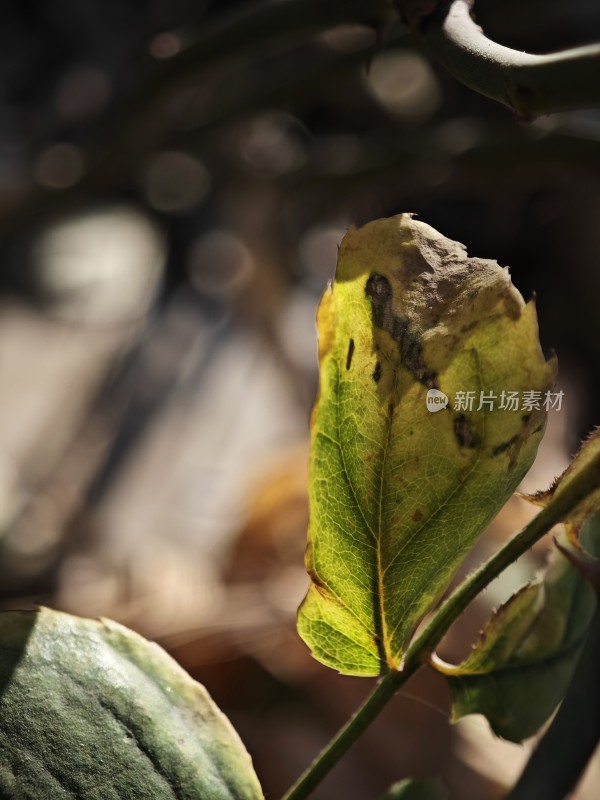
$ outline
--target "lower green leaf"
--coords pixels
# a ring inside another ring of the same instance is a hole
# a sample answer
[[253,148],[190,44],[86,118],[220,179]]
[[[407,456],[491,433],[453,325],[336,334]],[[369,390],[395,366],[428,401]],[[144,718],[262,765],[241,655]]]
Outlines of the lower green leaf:
[[440,780],[436,778],[422,781],[417,781],[410,779],[401,781],[393,785],[384,796],[381,800],[446,800],[447,793]]
[[247,752],[230,723],[213,702],[204,688],[184,672],[162,649],[116,623],[82,619],[45,609],[35,612],[9,612],[0,614],[0,796],[5,800],[219,800],[257,800],[263,796]]
[[485,715],[496,735],[517,743],[535,734],[561,701],[572,678],[597,602],[593,588],[561,553],[556,552],[552,556],[546,572],[536,580],[521,589],[492,616],[468,659],[459,666],[453,667],[436,661],[435,666],[447,675],[453,699],[453,722],[472,712]]

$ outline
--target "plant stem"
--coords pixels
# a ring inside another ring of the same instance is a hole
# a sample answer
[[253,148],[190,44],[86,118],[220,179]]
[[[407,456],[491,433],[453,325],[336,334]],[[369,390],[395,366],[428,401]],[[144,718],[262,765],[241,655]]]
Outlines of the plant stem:
[[406,667],[401,671],[390,672],[380,679],[375,688],[346,724],[342,727],[338,733],[285,795],[281,800],[301,800],[309,796],[314,788],[318,785],[347,751],[369,726],[392,697],[409,679],[421,665],[416,662],[410,667]]
[[480,592],[507,567],[522,555],[554,526],[572,514],[580,502],[600,486],[600,455],[597,455],[567,481],[554,496],[547,506],[497,552],[459,585],[441,605],[420,633],[413,640],[406,653],[401,670],[389,673],[382,678],[371,693],[350,719],[284,796],[281,800],[304,800],[325,777],[351,746],[369,726],[392,697],[428,659],[453,623]]
[[479,93],[496,100],[510,107],[522,117],[530,119],[538,115],[579,108],[596,107],[600,105],[600,82],[597,78],[600,70],[600,45],[596,44],[543,55],[525,53],[501,45],[488,39],[470,16],[471,3],[466,0],[454,0],[454,2],[440,4],[440,10],[425,24],[424,33],[431,52],[455,78]]

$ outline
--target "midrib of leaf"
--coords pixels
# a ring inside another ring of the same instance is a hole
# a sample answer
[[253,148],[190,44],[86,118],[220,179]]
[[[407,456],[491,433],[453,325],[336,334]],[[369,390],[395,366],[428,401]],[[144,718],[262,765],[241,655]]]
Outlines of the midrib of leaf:
[[[385,478],[387,455],[391,438],[394,413],[394,407],[388,404],[386,416],[386,423],[387,429],[385,445],[381,461],[379,502],[378,503],[378,532],[376,552],[377,560],[378,599],[383,650],[386,657],[386,665],[391,669],[397,668],[391,649],[391,639],[389,635],[385,610],[385,595],[383,582],[385,574],[383,570],[381,546],[382,537],[383,493]],[[397,387],[398,369],[394,366],[394,394],[396,393]]]

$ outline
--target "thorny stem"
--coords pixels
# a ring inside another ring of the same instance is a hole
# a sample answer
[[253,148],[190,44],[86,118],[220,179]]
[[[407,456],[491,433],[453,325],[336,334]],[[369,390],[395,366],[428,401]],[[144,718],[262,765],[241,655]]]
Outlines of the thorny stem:
[[401,671],[390,672],[378,681],[374,689],[364,702],[293,786],[281,800],[301,800],[308,797],[353,744],[372,723],[393,696],[409,679],[421,665],[416,662],[412,666],[407,666]]
[[522,555],[554,526],[570,515],[581,501],[600,486],[600,455],[587,464],[585,469],[571,479],[568,485],[535,517],[497,552],[459,585],[440,606],[423,629],[414,639],[407,650],[401,669],[387,674],[377,683],[373,691],[350,719],[284,796],[281,800],[303,800],[310,795],[353,744],[370,725],[393,696],[431,656],[434,650],[453,623],[480,592],[484,589],[507,567]]

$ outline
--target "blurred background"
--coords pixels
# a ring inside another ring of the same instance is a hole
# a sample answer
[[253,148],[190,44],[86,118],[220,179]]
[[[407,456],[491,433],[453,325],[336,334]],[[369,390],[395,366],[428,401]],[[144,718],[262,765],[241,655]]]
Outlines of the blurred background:
[[[307,522],[306,475],[309,412],[317,386],[315,307],[334,270],[337,246],[348,225],[409,210],[470,250],[510,266],[514,282],[527,299],[536,292],[543,348],[559,356],[563,409],[550,415],[548,432],[525,488],[544,488],[565,465],[581,437],[599,422],[600,352],[597,305],[600,288],[600,112],[572,112],[520,125],[504,107],[472,92],[440,69],[415,37],[393,25],[382,49],[373,30],[356,24],[312,33],[306,24],[283,36],[249,25],[233,36],[222,20],[242,9],[242,3],[208,0],[5,0],[0,11],[0,586],[2,608],[27,608],[38,602],[83,615],[112,617],[159,642],[205,686],[231,718],[251,752],[266,794],[275,798],[292,782],[366,694],[370,682],[338,676],[313,660],[295,632],[295,611],[308,585],[302,564]],[[386,711],[314,797],[370,800],[400,777],[442,774],[453,800],[493,800],[517,776],[528,750],[494,740],[478,717],[449,726],[446,688],[434,675],[420,674]],[[491,38],[515,48],[542,52],[600,40],[600,12],[594,0],[477,0],[477,18]],[[542,546],[493,586],[448,637],[442,653],[451,660],[465,654],[488,612],[544,560]],[[472,563],[484,557],[532,514],[522,499],[513,499],[484,537]],[[600,765],[594,763],[576,795],[581,800],[599,797]]]

